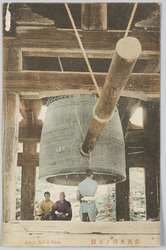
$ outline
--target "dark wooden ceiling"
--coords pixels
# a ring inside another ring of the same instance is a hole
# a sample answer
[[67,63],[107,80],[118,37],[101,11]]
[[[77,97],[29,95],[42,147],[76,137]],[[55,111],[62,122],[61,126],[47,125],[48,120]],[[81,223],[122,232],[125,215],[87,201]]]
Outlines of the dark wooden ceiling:
[[[71,29],[72,27],[66,11],[65,7],[63,3],[28,3],[26,4],[32,8],[32,12],[36,13],[54,21],[56,27],[58,28]],[[125,30],[127,26],[133,7],[133,3],[107,3],[107,26],[109,30]],[[135,23],[144,20],[150,16],[153,11],[159,11],[160,7],[158,3],[139,3],[134,18],[131,29],[135,29],[134,28]],[[81,27],[81,4],[69,4],[70,9],[72,13],[76,26],[79,30]],[[21,3],[13,3],[10,7],[11,11],[16,13],[18,16],[17,10],[19,13],[19,9],[24,5]],[[3,7],[5,14],[6,8],[6,3]]]
[[[89,75],[87,67],[73,30],[67,13],[64,4],[60,3],[12,3],[9,7],[12,17],[12,26],[9,32],[4,31],[4,58],[4,90],[18,91],[27,97],[31,98],[32,96],[24,92],[34,92],[38,98],[48,97],[51,93],[54,95],[61,95],[64,90],[76,93],[94,93],[95,91],[93,84]],[[157,3],[139,3],[130,29],[129,36],[134,36],[141,42],[142,48],[142,52],[134,68],[131,76],[122,95],[147,100],[159,100],[160,84],[160,24],[159,20],[160,12],[160,5]],[[123,37],[134,5],[133,3],[107,3],[107,30],[103,31],[86,31],[81,29],[81,4],[69,4],[69,6],[93,71],[96,75],[96,78],[100,88],[102,87],[111,62],[115,47],[118,40]],[[7,4],[3,4],[3,20],[5,28],[5,17]],[[29,15],[22,12],[29,8]],[[31,20],[36,18],[35,24]],[[149,19],[151,23],[155,25],[149,25]],[[63,67],[60,66],[59,58]]]

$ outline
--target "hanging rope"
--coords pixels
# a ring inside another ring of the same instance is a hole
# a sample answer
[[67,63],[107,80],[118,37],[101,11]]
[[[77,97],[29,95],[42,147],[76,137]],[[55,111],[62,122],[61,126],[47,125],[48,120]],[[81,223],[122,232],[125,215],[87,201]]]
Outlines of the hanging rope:
[[60,57],[58,57],[58,61],[62,72],[64,72],[63,66],[61,61]]
[[138,4],[139,3],[135,3],[133,9],[132,13],[131,14],[130,20],[129,20],[128,24],[124,37],[127,37],[132,23],[134,17]]
[[[83,128],[82,130],[81,124],[76,111],[74,105],[73,101],[71,96],[70,95],[70,99],[72,107],[73,112],[75,116],[76,120],[78,124],[78,126],[80,130],[82,137],[82,138],[84,142],[85,136],[83,132]],[[91,169],[91,165],[92,151],[90,151],[89,154],[88,154],[85,156],[89,157],[89,169]],[[85,154],[86,153],[82,152],[83,155],[85,155]],[[80,149],[81,151],[82,146],[82,144]]]
[[69,17],[76,36],[81,49],[85,60],[89,71],[91,75],[92,79],[97,91],[97,93],[100,99],[101,96],[99,88],[95,78],[93,74],[93,72],[87,56],[81,40],[76,27],[74,21],[74,20],[71,13],[67,3],[65,3],[65,6]]
[[77,115],[77,112],[75,110],[74,104],[72,99],[70,95],[70,99],[72,107],[73,112],[75,116],[76,120],[78,124],[78,126],[80,130],[82,137],[83,141],[85,138],[80,122],[79,119]]

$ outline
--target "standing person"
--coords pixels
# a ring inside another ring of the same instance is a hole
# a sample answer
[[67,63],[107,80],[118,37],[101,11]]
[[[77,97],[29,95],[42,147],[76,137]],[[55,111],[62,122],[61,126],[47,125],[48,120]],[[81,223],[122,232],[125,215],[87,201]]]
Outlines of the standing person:
[[51,219],[50,216],[51,213],[50,213],[52,210],[52,208],[54,204],[54,202],[50,200],[50,194],[47,190],[44,194],[45,201],[44,199],[39,205],[38,212],[37,210],[37,215],[41,217],[41,220],[49,220]]
[[59,195],[60,200],[55,203],[52,209],[52,214],[53,218],[51,219],[56,220],[71,220],[72,218],[72,212],[71,203],[69,201],[65,200],[65,193],[63,192],[62,191]]
[[93,171],[90,169],[89,168],[86,172],[86,177],[78,186],[77,193],[76,197],[79,202],[80,200],[80,217],[82,221],[89,221],[93,222],[96,220],[96,216],[98,212],[97,209],[95,201],[95,197],[94,197],[96,193],[98,185],[97,186],[97,181],[93,180]]

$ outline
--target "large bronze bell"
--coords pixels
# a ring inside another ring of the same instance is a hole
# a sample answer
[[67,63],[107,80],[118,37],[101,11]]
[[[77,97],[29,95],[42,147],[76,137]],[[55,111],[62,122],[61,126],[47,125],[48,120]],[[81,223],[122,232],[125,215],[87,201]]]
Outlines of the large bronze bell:
[[123,134],[121,124],[117,107],[115,108],[113,117],[107,124],[94,149],[91,157],[83,156],[80,152],[80,147],[83,142],[83,137],[81,132],[81,128],[84,135],[86,135],[92,116],[93,109],[98,99],[95,95],[77,95],[73,96],[63,96],[50,99],[45,119],[43,126],[40,144],[39,171],[39,179],[43,179],[51,183],[74,186],[84,179],[85,171],[90,167],[94,173],[94,179],[100,184],[106,184],[124,181],[126,177],[125,168],[125,148]]

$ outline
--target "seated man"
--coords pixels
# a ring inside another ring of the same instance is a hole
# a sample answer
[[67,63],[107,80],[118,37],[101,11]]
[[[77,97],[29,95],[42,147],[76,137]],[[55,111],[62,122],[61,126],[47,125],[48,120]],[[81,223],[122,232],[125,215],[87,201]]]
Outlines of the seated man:
[[53,218],[51,219],[56,220],[71,220],[72,218],[72,210],[70,202],[65,200],[65,193],[63,192],[61,192],[59,196],[60,200],[55,203],[52,209],[52,214]]
[[50,220],[51,218],[51,214],[52,208],[54,204],[54,202],[50,200],[50,194],[49,192],[45,192],[44,194],[45,200],[42,201],[39,205],[39,206],[38,210],[37,215],[41,217],[41,220]]

